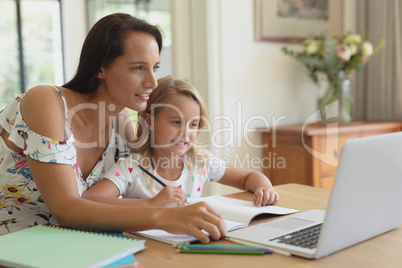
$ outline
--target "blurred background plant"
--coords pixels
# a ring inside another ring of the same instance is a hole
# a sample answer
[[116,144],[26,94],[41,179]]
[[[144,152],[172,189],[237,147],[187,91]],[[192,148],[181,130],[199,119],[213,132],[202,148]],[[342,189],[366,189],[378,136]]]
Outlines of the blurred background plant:
[[351,71],[355,70],[359,71],[363,69],[365,64],[372,55],[380,50],[385,44],[385,40],[380,40],[375,48],[373,47],[372,43],[365,39],[364,35],[358,34],[346,33],[341,36],[329,36],[326,31],[321,34],[307,38],[302,44],[301,49],[297,51],[283,47],[282,50],[285,54],[292,56],[305,65],[309,71],[310,75],[314,82],[318,83],[319,72],[326,73],[329,83],[333,83],[339,76],[339,72],[344,72],[344,76],[348,76]]
[[338,122],[351,122],[353,114],[353,99],[350,88],[349,74],[354,70],[359,71],[363,69],[370,57],[384,47],[386,41],[380,40],[375,48],[370,41],[366,40],[364,35],[358,34],[346,33],[341,36],[330,36],[326,31],[321,34],[307,38],[302,44],[299,50],[292,50],[286,47],[281,48],[284,53],[293,57],[305,65],[309,72],[310,76],[316,84],[320,85],[320,79],[324,73],[328,82],[328,86],[323,96],[318,99],[318,107],[321,113],[321,118],[325,118],[325,107],[330,104],[338,100]]

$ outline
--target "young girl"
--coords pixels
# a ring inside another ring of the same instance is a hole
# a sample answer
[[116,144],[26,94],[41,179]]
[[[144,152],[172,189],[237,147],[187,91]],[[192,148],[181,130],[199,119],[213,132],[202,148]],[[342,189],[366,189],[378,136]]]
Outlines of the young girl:
[[[136,199],[130,204],[148,206],[168,206],[175,204],[182,206],[188,197],[200,197],[204,185],[210,182],[216,182],[254,192],[253,200],[256,206],[272,205],[277,203],[279,196],[274,190],[268,178],[259,172],[255,172],[227,165],[220,159],[205,150],[199,149],[195,143],[200,130],[206,126],[207,114],[205,107],[196,89],[184,81],[166,77],[158,80],[158,86],[151,94],[146,109],[138,114],[137,139],[132,149],[132,154],[128,158],[120,159],[110,171],[105,174],[105,178],[93,187],[85,194],[85,198],[100,200],[105,197],[97,195],[107,193],[112,197],[121,196]],[[167,187],[164,187],[139,168],[138,164],[142,165]],[[112,183],[116,187],[109,187]]]

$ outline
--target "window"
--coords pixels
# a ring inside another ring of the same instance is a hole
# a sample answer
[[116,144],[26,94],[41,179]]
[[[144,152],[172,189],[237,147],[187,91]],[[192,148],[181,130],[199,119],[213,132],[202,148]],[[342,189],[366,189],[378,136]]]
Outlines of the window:
[[160,68],[158,71],[158,77],[163,77],[172,74],[171,53],[172,36],[171,31],[171,15],[169,2],[171,0],[111,0],[107,1],[101,0],[87,0],[88,20],[88,25],[90,29],[98,20],[107,15],[118,12],[127,13],[142,19],[153,25],[158,25],[163,35],[163,49],[161,55],[161,63]]
[[[172,38],[171,29],[171,15],[169,2],[171,0],[111,0],[107,1],[101,0],[87,0],[88,20],[88,25],[90,29],[98,20],[107,15],[118,12],[127,13],[142,19],[153,25],[158,25],[163,35],[163,47],[160,59],[161,63],[158,72],[158,77],[163,77],[172,74],[171,51]],[[127,110],[133,122],[137,120],[137,112],[129,109]]]
[[25,92],[30,88],[39,84],[64,84],[64,75],[62,49],[61,19],[60,4],[60,0],[0,0],[0,40],[7,40],[4,42],[0,42],[0,81],[0,110],[4,108],[10,101],[18,95]]

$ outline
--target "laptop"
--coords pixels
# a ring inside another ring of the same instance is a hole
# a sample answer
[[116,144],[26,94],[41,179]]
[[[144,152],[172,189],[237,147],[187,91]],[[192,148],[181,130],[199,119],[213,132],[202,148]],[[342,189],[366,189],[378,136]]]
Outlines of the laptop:
[[343,147],[336,176],[328,205],[326,210],[311,210],[291,215],[274,221],[268,222],[229,232],[227,236],[231,240],[247,244],[256,245],[302,257],[314,259],[318,259],[399,227],[402,222],[402,132],[394,133],[348,140]]

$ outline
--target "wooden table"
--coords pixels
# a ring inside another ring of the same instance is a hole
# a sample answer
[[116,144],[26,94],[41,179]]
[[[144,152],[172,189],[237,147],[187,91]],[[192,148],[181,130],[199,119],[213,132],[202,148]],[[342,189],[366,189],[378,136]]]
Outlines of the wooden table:
[[[289,257],[276,254],[259,256],[245,255],[198,254],[175,253],[171,245],[155,241],[150,239],[146,239],[146,249],[136,254],[135,257],[139,267],[163,267],[186,268],[201,267],[205,268],[222,267],[297,267],[362,267],[366,268],[373,267],[402,267],[402,225],[400,227],[392,231],[326,257],[318,260],[310,260],[293,256]],[[303,211],[311,209],[326,209],[330,193],[330,190],[317,188],[298,184],[285,184],[274,187],[280,195],[279,206],[297,209]],[[252,194],[247,192],[232,194],[227,196],[250,201],[252,200]],[[265,216],[253,220],[251,224],[254,224],[278,219],[282,216]],[[234,244],[223,239],[222,241],[213,242],[213,244]]]

